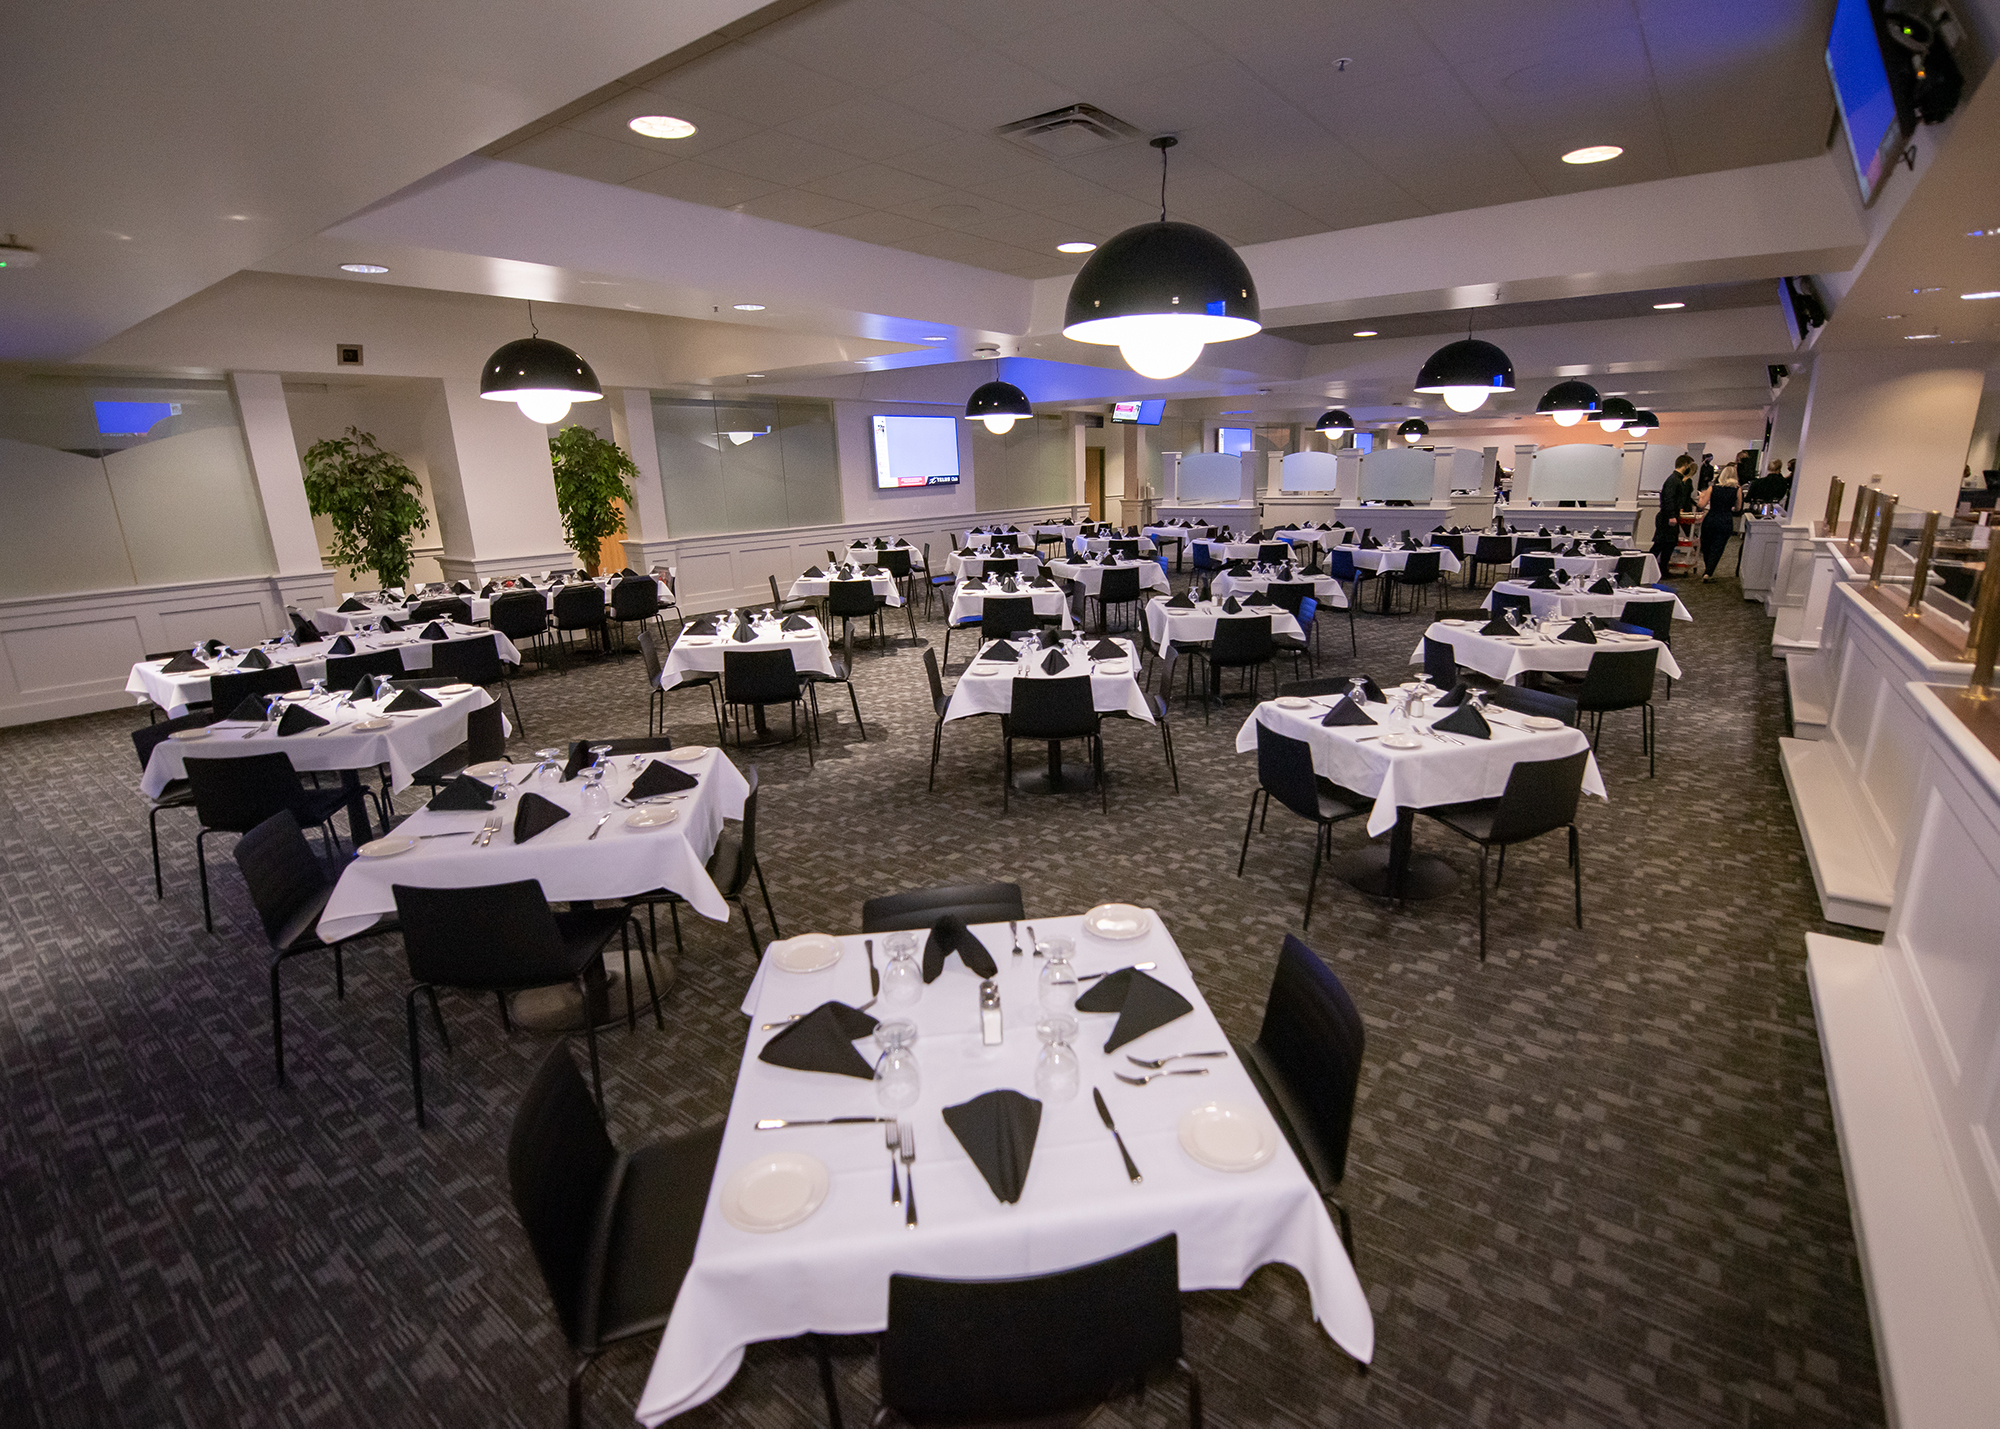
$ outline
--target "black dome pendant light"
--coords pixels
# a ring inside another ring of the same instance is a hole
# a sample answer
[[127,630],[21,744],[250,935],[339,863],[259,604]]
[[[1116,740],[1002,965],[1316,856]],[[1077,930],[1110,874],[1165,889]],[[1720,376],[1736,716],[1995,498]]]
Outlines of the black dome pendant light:
[[1350,414],[1343,409],[1331,409],[1321,415],[1313,429],[1334,438],[1341,438],[1354,430],[1356,425]]
[[1599,422],[1600,428],[1606,432],[1614,432],[1627,425],[1639,415],[1636,405],[1621,397],[1609,397],[1602,401]]
[[1409,445],[1415,445],[1430,434],[1428,425],[1420,419],[1412,418],[1403,422],[1397,429],[1397,435]]
[[532,337],[505,343],[488,358],[481,376],[480,396],[488,400],[516,402],[526,417],[545,426],[561,421],[574,402],[603,400],[602,386],[588,363],[575,352],[561,344],[540,338],[533,319],[531,300],[528,305]]
[[1538,414],[1552,416],[1557,425],[1567,427],[1575,425],[1587,416],[1595,417],[1601,409],[1598,391],[1590,384],[1577,380],[1567,380],[1552,386],[1541,398],[1536,409]]
[[1149,141],[1162,155],[1161,220],[1126,229],[1101,245],[1075,277],[1068,296],[1063,333],[1074,341],[1118,346],[1127,364],[1142,376],[1157,379],[1176,377],[1194,364],[1207,343],[1238,339],[1261,331],[1261,312],[1254,282],[1240,257],[1221,238],[1195,225],[1166,220],[1166,152],[1178,142],[1170,135]]
[[1640,410],[1636,417],[1626,421],[1624,428],[1627,434],[1641,438],[1659,427],[1660,423],[1658,416],[1650,410]]
[[1471,337],[1472,314],[1468,313],[1468,337],[1451,343],[1433,353],[1419,371],[1414,392],[1440,395],[1453,412],[1469,413],[1480,408],[1491,394],[1515,391],[1515,372],[1509,356],[1496,345]]
[[994,379],[976,388],[968,399],[964,414],[965,419],[982,421],[989,433],[1001,436],[1011,430],[1017,419],[1034,415],[1031,404],[1022,389],[999,378],[999,358],[994,358]]

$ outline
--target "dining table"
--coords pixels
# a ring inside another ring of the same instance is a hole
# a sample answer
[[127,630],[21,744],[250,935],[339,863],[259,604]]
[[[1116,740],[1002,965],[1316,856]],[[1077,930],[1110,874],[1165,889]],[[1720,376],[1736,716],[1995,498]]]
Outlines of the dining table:
[[[970,925],[993,959],[1002,1033],[997,1044],[981,1039],[981,979],[952,956],[913,1004],[876,1000],[871,1015],[910,1023],[918,1075],[914,1102],[886,1109],[868,1078],[777,1065],[761,1056],[793,1018],[836,1001],[857,1009],[872,997],[871,965],[886,966],[888,935],[827,935],[771,943],[745,996],[746,1040],[693,1253],[635,1412],[654,1427],[715,1397],[736,1376],[748,1345],[810,1333],[862,1336],[887,1327],[889,1278],[896,1273],[967,1279],[1037,1275],[1080,1266],[1176,1234],[1181,1290],[1239,1289],[1264,1264],[1287,1264],[1303,1279],[1313,1317],[1335,1346],[1364,1364],[1374,1356],[1374,1315],[1325,1205],[1222,1030],[1158,911],[1114,905],[1081,915]],[[1138,964],[1187,1003],[1187,1012],[1108,1052],[1116,1014],[1075,1012],[1076,1088],[1037,1089],[1040,959],[1033,945],[1068,938],[1079,975],[1103,974]],[[967,1102],[1000,1091],[1036,1101],[1036,1127],[1016,1202],[1002,1203],[945,1118]],[[1142,1071],[1132,1060],[1194,1051],[1226,1054],[1177,1064],[1207,1071],[1135,1086],[1118,1078]],[[901,1120],[911,1134],[911,1155],[893,1200],[881,1117]],[[1222,1122],[1243,1136],[1225,1160],[1205,1129]],[[876,1059],[873,1041],[857,1040],[864,1067]]]
[[954,579],[963,580],[966,575],[968,562],[979,563],[978,569],[985,572],[1002,571],[1010,567],[1017,574],[1033,575],[1043,564],[1041,557],[1032,551],[1022,552],[973,548],[971,556],[961,550],[954,551],[947,559],[947,568]]
[[[1463,567],[1459,555],[1448,547],[1424,546],[1412,549],[1396,545],[1373,547],[1343,545],[1336,548],[1350,553],[1356,570],[1381,574],[1405,569],[1411,556],[1428,552],[1437,554],[1440,573],[1455,573]],[[1377,582],[1380,589],[1380,610],[1386,614],[1391,608],[1392,582],[1385,579]]]
[[1068,544],[1072,553],[1102,556],[1110,550],[1114,541],[1137,540],[1139,555],[1152,558],[1158,554],[1158,548],[1152,538],[1143,534],[1137,537],[1121,534],[1107,536],[1079,536],[1071,539]]
[[1177,608],[1167,599],[1155,596],[1146,606],[1147,632],[1156,650],[1165,650],[1169,643],[1202,644],[1213,639],[1218,622],[1225,619],[1271,616],[1273,635],[1303,636],[1303,628],[1295,616],[1278,606],[1243,606],[1239,600],[1239,611],[1227,613],[1222,599],[1195,602],[1191,607]]
[[1139,574],[1141,591],[1169,592],[1171,588],[1166,572],[1157,560],[1120,560],[1108,563],[1098,560],[1085,562],[1057,560],[1049,564],[1051,576],[1080,585],[1086,596],[1095,598],[1100,590],[1105,572],[1109,570],[1136,570]]
[[1482,602],[1482,608],[1491,608],[1494,594],[1525,597],[1529,600],[1531,613],[1538,618],[1556,616],[1566,617],[1593,616],[1619,619],[1628,604],[1671,604],[1673,620],[1691,621],[1692,617],[1675,592],[1648,585],[1617,587],[1610,593],[1593,593],[1587,588],[1590,583],[1574,580],[1557,589],[1537,589],[1529,581],[1517,580],[1496,581]]
[[[531,591],[542,595],[546,608],[553,609],[554,596],[566,587],[562,583],[539,585],[523,580],[511,586],[496,583],[488,596],[472,592],[433,592],[410,597],[350,596],[341,605],[356,604],[362,608],[350,611],[339,606],[316,609],[312,622],[329,636],[373,625],[385,614],[402,623],[412,619],[411,613],[422,602],[453,599],[466,601],[474,625],[490,620],[492,600],[500,596]],[[616,578],[601,578],[589,582],[568,582],[569,587],[592,583],[602,590],[607,610],[612,603],[611,587],[617,583]],[[673,596],[666,583],[655,577],[656,595],[662,607],[673,605]]]
[[[1575,579],[1587,582],[1616,576],[1620,560],[1632,558],[1637,553],[1626,552],[1619,556],[1596,554],[1577,556],[1557,555],[1552,552],[1527,552],[1516,555],[1510,565],[1518,571],[1524,558],[1540,555],[1549,556],[1553,563],[1552,569],[1561,570]],[[1662,579],[1657,559],[1649,552],[1643,556],[1643,572],[1640,583],[1650,585]]]
[[955,584],[947,620],[951,625],[960,625],[975,621],[980,617],[987,599],[1030,599],[1036,616],[1060,616],[1062,629],[1070,629],[1075,623],[1068,593],[1060,586],[1052,583],[1042,586],[1017,581],[1014,589],[1008,590],[1000,579],[987,580],[976,578]]
[[1345,609],[1348,603],[1346,588],[1336,579],[1324,575],[1286,574],[1254,566],[1247,574],[1236,574],[1226,571],[1216,574],[1209,587],[1217,599],[1224,599],[1232,595],[1240,597],[1265,592],[1273,582],[1294,583],[1311,583],[1313,587],[1312,598],[1322,607]]
[[1684,676],[1669,647],[1650,637],[1602,629],[1593,632],[1595,643],[1561,639],[1560,631],[1571,622],[1558,617],[1545,620],[1537,618],[1518,634],[1509,636],[1482,634],[1483,621],[1448,619],[1432,622],[1410,656],[1413,665],[1423,662],[1423,638],[1433,639],[1451,645],[1455,662],[1496,680],[1519,684],[1524,675],[1536,672],[1581,673],[1587,671],[1595,653],[1601,650],[1636,650],[1654,648],[1658,651],[1658,670],[1676,681]]
[[[1285,697],[1260,703],[1238,730],[1237,753],[1256,753],[1259,725],[1309,745],[1315,774],[1371,800],[1365,826],[1371,838],[1389,840],[1333,859],[1330,869],[1361,892],[1408,901],[1439,897],[1455,887],[1459,877],[1444,860],[1414,850],[1414,822],[1417,809],[1500,797],[1516,762],[1564,758],[1591,748],[1588,738],[1576,727],[1487,706],[1482,713],[1492,734],[1486,739],[1434,731],[1432,725],[1453,711],[1431,707],[1412,716],[1401,702],[1419,687],[1414,683],[1392,693],[1392,702],[1367,702],[1363,707],[1374,724],[1326,726],[1322,721],[1344,696]],[[1608,796],[1593,754],[1586,761],[1583,790],[1602,800]]]
[[894,607],[904,606],[904,599],[894,577],[879,569],[871,575],[862,573],[812,576],[803,574],[795,579],[786,592],[786,600],[823,600],[827,598],[834,580],[867,580],[870,584],[873,595]]
[[[1012,710],[1016,681],[1089,677],[1093,708],[1100,713],[1123,714],[1150,724],[1157,722],[1141,682],[1142,663],[1131,641],[1121,638],[1110,639],[1122,652],[1119,657],[1098,659],[1088,653],[1099,645],[1099,637],[1073,632],[1057,646],[1044,648],[1037,642],[1006,641],[1016,653],[1013,659],[991,657],[997,642],[984,642],[953,690],[942,720],[945,724],[980,715],[1008,715]],[[1065,770],[1060,741],[1048,741],[1046,768],[1017,773],[1014,786],[1024,793],[1045,794],[1076,791],[1089,787],[1089,774]],[[1060,651],[1066,667],[1053,674],[1047,670],[1048,655]]]

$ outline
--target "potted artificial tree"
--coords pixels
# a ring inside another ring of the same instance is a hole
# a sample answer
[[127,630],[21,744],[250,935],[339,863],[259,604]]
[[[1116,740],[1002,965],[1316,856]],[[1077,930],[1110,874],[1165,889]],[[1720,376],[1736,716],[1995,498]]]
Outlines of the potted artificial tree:
[[599,573],[599,551],[602,541],[625,530],[623,513],[616,502],[634,500],[632,481],[639,474],[636,465],[618,445],[586,427],[573,425],[557,433],[549,442],[557,504],[568,545],[591,577]]
[[346,436],[317,441],[304,454],[304,482],[312,514],[328,516],[333,527],[332,562],[348,569],[373,571],[384,589],[406,585],[413,561],[414,535],[429,526],[420,498],[421,483],[403,459],[378,447],[374,436],[349,426]]

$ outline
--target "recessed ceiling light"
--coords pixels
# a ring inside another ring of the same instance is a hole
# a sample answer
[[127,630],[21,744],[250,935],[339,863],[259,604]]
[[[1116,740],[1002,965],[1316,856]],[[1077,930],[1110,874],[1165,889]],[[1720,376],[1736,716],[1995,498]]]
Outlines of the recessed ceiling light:
[[1356,338],[1369,338],[1379,335],[1376,330],[1364,330],[1355,330],[1351,335]]
[[755,303],[739,303],[733,305],[734,310],[740,311],[751,312],[761,311],[765,310],[766,305]]
[[1904,315],[1900,313],[1890,313],[1882,315],[1884,320],[1898,320],[1902,319]]
[[1237,409],[1220,412],[1220,415],[1252,415],[1252,409]]
[[1991,228],[1977,229],[1969,231],[1966,236],[1970,237],[1993,236],[2000,236],[2000,226]]
[[388,267],[381,265],[365,263],[346,263],[339,265],[342,271],[359,274],[382,274],[390,271]]
[[1989,290],[1961,294],[1961,299],[1970,301],[2000,299],[2000,290]]
[[1685,302],[1679,301],[1656,303],[1652,305],[1655,310],[1675,310],[1684,308],[1686,306]]
[[1941,287],[1935,286],[1923,287],[1915,288],[1911,289],[1912,295],[1919,296],[1935,293],[1941,291]]
[[922,340],[928,342],[937,342],[939,343],[948,341],[948,335],[941,334],[925,335]]
[[1614,159],[1623,153],[1622,147],[1614,145],[1594,145],[1573,150],[1561,156],[1562,162],[1573,165],[1594,164]]
[[664,139],[681,139],[695,135],[698,126],[677,117],[661,115],[646,115],[633,118],[628,123],[628,127],[634,132],[646,137]]
[[1917,334],[1908,334],[1904,335],[1904,340],[1929,340],[1938,338],[1941,335],[1937,333],[1921,333]]
[[1098,245],[1092,242],[1080,241],[1073,241],[1057,244],[1057,251],[1066,254],[1081,254],[1094,251]]

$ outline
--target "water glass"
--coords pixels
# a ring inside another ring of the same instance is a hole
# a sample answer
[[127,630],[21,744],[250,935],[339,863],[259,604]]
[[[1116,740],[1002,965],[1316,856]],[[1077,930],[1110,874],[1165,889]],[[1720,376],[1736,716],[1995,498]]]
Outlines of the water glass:
[[892,933],[884,940],[889,962],[883,974],[883,991],[889,1002],[904,1006],[913,1005],[921,999],[924,987],[921,965],[917,958],[918,939],[914,933]]
[[1072,948],[1069,939],[1057,937],[1041,941],[1037,946],[1044,962],[1038,977],[1038,999],[1044,1013],[1054,1016],[1068,1016],[1073,1015],[1080,989],[1078,976],[1072,960]]
[[897,1019],[879,1023],[873,1035],[881,1054],[875,1069],[874,1080],[878,1100],[885,1109],[895,1111],[913,1106],[921,1095],[920,1069],[913,1049],[917,1039],[917,1028],[913,1022]]
[[1038,1020],[1036,1028],[1042,1047],[1037,1059],[1034,1078],[1037,1095],[1045,1102],[1070,1100],[1076,1096],[1080,1085],[1080,1059],[1072,1044],[1079,1026],[1074,1016],[1051,1015]]

